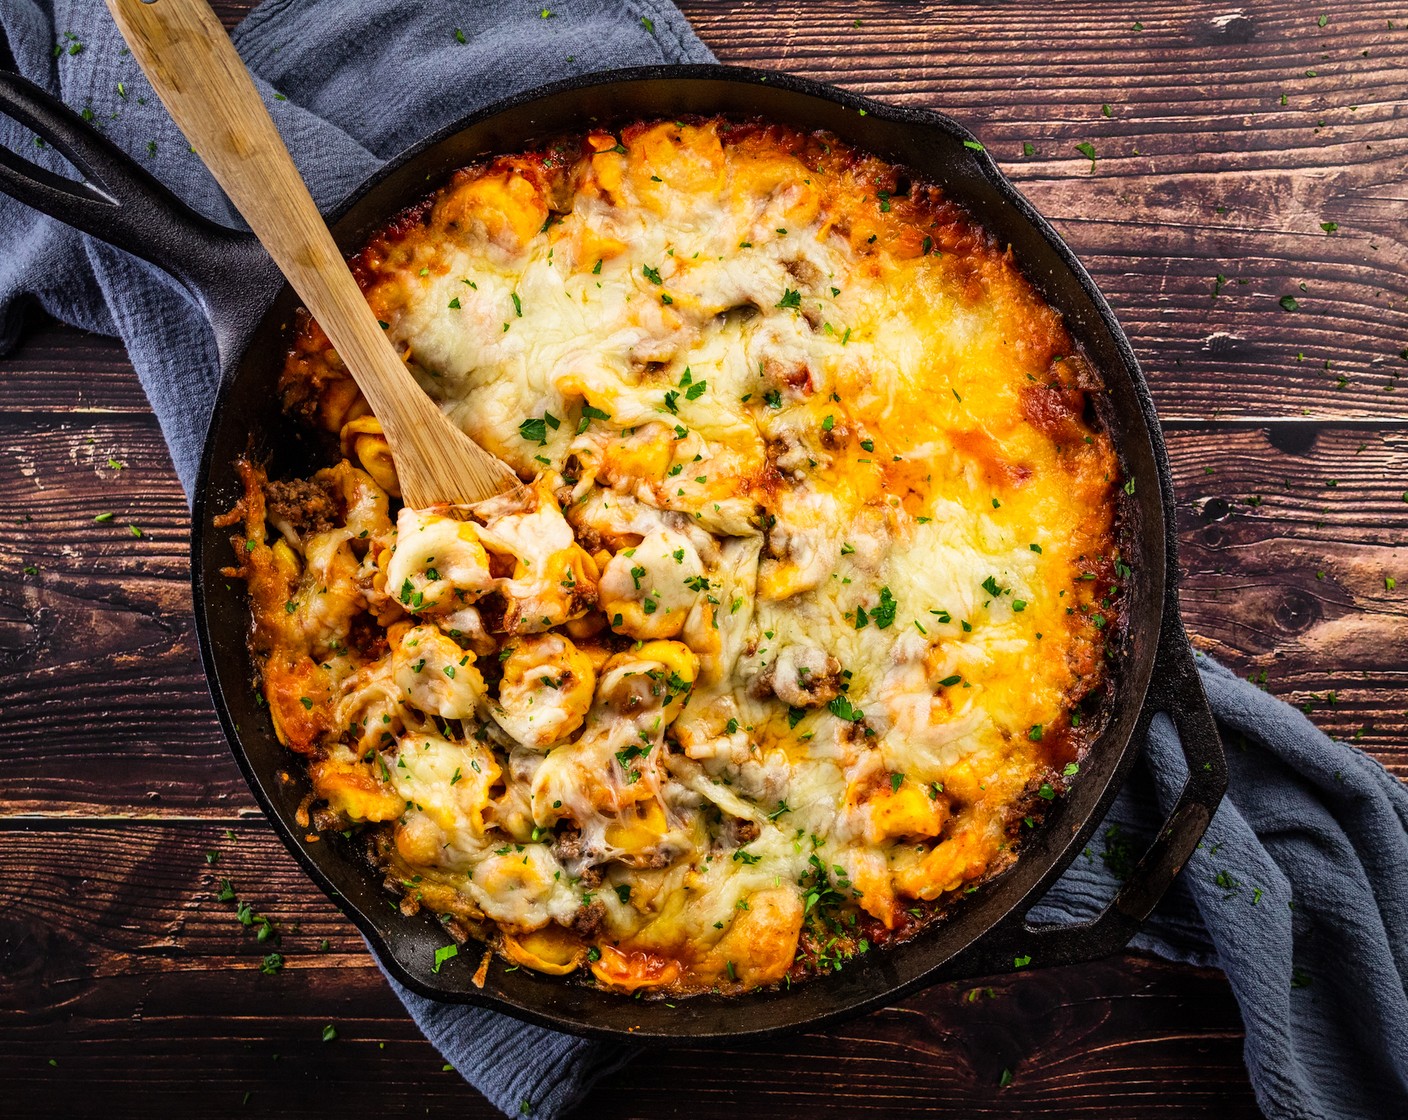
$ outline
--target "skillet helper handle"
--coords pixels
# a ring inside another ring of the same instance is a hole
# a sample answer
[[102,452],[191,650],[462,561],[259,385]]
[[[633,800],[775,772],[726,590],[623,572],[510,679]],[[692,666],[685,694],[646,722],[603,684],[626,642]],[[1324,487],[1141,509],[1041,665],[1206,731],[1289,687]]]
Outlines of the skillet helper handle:
[[1029,924],[1024,906],[954,961],[951,976],[965,977],[1003,973],[1025,968],[1093,961],[1121,952],[1170,886],[1189,857],[1193,854],[1227,788],[1227,768],[1222,742],[1200,681],[1190,645],[1179,617],[1176,594],[1170,591],[1166,598],[1159,643],[1144,709],[1135,734],[1146,737],[1154,714],[1162,711],[1174,721],[1189,773],[1173,807],[1142,859],[1105,909],[1090,921],[1037,926]]
[[[417,384],[370,309],[228,35],[205,0],[105,0],[134,57],[172,117],[334,345],[383,428],[396,457],[404,496],[411,505],[424,505],[443,500],[476,501],[519,485],[512,470],[459,433]],[[456,458],[445,454],[447,441],[455,441]]]

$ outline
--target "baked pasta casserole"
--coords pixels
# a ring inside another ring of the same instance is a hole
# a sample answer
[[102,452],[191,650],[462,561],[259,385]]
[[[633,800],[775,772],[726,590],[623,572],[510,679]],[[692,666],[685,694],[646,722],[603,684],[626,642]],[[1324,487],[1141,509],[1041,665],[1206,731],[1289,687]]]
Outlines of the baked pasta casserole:
[[281,381],[286,406],[341,451],[312,477],[272,480],[254,457],[240,463],[245,495],[226,519],[252,608],[251,647],[275,732],[310,772],[309,826],[357,836],[405,912],[433,911],[456,943],[473,937],[517,965],[630,993],[736,992],[797,980],[909,936],[1015,860],[1022,836],[1076,773],[1098,719],[1119,623],[1118,462],[1093,406],[1101,379],[1004,247],[937,187],[831,137],[760,123],[700,117],[591,132],[469,167],[375,234],[351,263],[371,307],[420,384],[469,435],[518,470],[524,490],[464,509],[402,507],[394,463],[378,423],[316,323],[301,317]]

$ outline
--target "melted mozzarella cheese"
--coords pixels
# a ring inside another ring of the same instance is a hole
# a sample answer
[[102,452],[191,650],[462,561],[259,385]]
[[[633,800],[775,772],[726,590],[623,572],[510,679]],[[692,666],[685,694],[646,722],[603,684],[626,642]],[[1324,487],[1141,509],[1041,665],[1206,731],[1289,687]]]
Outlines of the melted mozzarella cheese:
[[[397,870],[424,877],[422,904],[501,927],[512,959],[562,973],[589,959],[599,981],[624,991],[750,987],[833,967],[876,937],[911,929],[916,902],[942,899],[1011,861],[1011,827],[1038,788],[1054,797],[1082,743],[1080,701],[1102,683],[1104,638],[1118,611],[1113,526],[1118,467],[1109,439],[1085,420],[1084,402],[1099,380],[1009,255],[939,192],[827,137],[717,120],[646,123],[460,172],[428,207],[373,239],[359,261],[369,300],[423,387],[467,433],[536,482],[527,498],[499,498],[468,511],[404,511],[363,556],[343,529],[305,546],[306,580],[326,582],[330,597],[295,621],[321,647],[346,638],[363,603],[389,631],[389,652],[365,643],[339,674],[327,754],[314,781],[333,809],[352,820],[393,821]],[[337,425],[366,412],[310,324],[285,382],[294,398],[306,378]],[[385,445],[373,441],[375,477],[386,475]]]

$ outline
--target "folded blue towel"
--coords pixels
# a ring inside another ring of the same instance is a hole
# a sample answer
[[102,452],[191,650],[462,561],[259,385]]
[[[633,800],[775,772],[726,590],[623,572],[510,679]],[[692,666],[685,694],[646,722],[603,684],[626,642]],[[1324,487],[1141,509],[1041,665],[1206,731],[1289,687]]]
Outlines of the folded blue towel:
[[[1243,1012],[1248,1067],[1261,1108],[1275,1119],[1408,1117],[1408,790],[1366,755],[1327,738],[1297,712],[1201,657],[1202,679],[1228,745],[1231,789],[1203,844],[1134,944],[1166,957],[1225,969]],[[485,0],[268,0],[234,34],[320,205],[333,206],[382,162],[410,143],[493,99],[570,74],[631,64],[711,60],[710,54],[667,0],[559,0],[550,7]],[[189,297],[153,269],[0,196],[0,353],[18,338],[26,295],[63,321],[123,339],[164,430],[178,474],[189,493],[220,372],[208,326]],[[65,98],[196,209],[232,225],[239,221],[155,99],[102,8],[88,0],[0,0],[0,27],[16,69]],[[465,1077],[507,1114],[551,1118],[570,1110],[594,1080],[629,1060],[633,1050],[556,1034],[488,1011],[436,1003],[391,982],[424,1032]],[[1173,726],[1162,716],[1154,722],[1142,765],[1102,826],[1106,850],[1079,858],[1031,917],[1037,921],[1072,921],[1092,916],[1117,887],[1121,851],[1147,837],[1171,802],[1183,764]],[[61,162],[10,121],[0,121],[0,142],[57,171]]]

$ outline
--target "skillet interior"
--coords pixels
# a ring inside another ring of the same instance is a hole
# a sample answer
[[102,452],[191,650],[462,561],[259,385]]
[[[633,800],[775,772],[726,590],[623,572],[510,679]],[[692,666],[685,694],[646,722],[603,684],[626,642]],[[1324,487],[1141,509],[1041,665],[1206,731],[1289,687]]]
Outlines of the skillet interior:
[[472,946],[433,973],[434,951],[448,940],[432,916],[402,917],[360,856],[335,834],[309,844],[293,817],[309,786],[293,758],[276,740],[265,710],[256,705],[245,641],[249,613],[241,588],[218,573],[232,556],[226,532],[210,528],[210,517],[232,506],[240,491],[231,463],[249,445],[271,457],[271,474],[304,471],[314,465],[313,448],[280,413],[275,387],[297,299],[285,287],[256,329],[234,376],[222,390],[211,426],[194,512],[193,568],[198,626],[215,704],[250,783],[289,848],[367,936],[393,974],[422,994],[489,1005],[530,1020],[579,1033],[667,1041],[684,1037],[729,1039],[817,1024],[893,1000],[903,992],[952,974],[952,959],[998,923],[1025,910],[1081,849],[1134,757],[1134,740],[1159,641],[1170,550],[1168,472],[1150,400],[1135,358],[1102,297],[1069,251],[981,151],[964,145],[973,136],[938,114],[890,107],[800,79],[717,67],[677,67],[632,71],[560,83],[479,114],[399,157],[356,196],[333,225],[339,244],[352,251],[391,214],[428,193],[451,171],[489,152],[518,150],[549,134],[644,117],[694,113],[760,116],[805,129],[825,129],[939,183],[1012,248],[1022,269],[1104,374],[1108,390],[1100,407],[1127,474],[1142,482],[1122,509],[1124,548],[1134,569],[1125,605],[1129,636],[1124,657],[1113,666],[1116,700],[1071,792],[1053,804],[1042,827],[1027,837],[1018,863],[909,943],[852,960],[842,972],[783,990],[729,999],[705,995],[666,1004],[629,999],[494,963],[482,992],[468,982],[481,956]]

